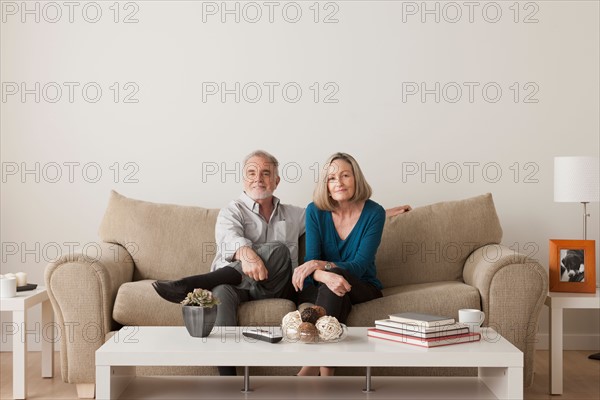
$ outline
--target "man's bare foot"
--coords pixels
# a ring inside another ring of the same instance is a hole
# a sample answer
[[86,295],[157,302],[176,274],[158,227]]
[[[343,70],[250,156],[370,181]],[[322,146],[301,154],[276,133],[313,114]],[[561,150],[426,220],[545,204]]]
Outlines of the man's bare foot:
[[302,367],[300,371],[298,372],[297,376],[318,376],[319,374],[319,367]]
[[334,376],[335,372],[335,368],[329,367],[320,367],[320,375],[323,376]]

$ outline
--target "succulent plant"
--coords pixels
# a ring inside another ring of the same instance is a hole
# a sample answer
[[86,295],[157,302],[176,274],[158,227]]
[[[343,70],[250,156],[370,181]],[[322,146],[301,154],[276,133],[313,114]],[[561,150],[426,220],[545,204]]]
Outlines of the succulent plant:
[[219,304],[221,302],[215,297],[214,297],[211,291],[199,288],[197,288],[192,291],[188,293],[186,297],[181,303],[182,305],[187,306],[198,306],[204,308],[211,308],[214,306]]

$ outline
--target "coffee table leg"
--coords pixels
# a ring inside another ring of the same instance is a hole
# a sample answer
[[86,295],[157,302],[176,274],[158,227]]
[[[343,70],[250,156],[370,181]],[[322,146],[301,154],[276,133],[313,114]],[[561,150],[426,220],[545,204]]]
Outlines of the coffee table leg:
[[244,368],[244,388],[240,391],[243,393],[248,393],[253,391],[254,390],[250,389],[249,375],[249,368],[250,367],[246,366]]
[[96,399],[101,400],[118,399],[119,395],[124,391],[131,381],[135,378],[136,368],[132,366],[116,366],[96,365]]
[[111,366],[96,366],[96,400],[108,400],[112,397],[110,395],[111,387]]
[[368,393],[373,392],[376,390],[372,389],[371,380],[371,367],[366,367],[366,386],[363,390],[362,389],[363,393]]
[[478,367],[478,373],[479,377],[490,390],[498,399],[515,400],[523,399],[523,368],[515,367]]

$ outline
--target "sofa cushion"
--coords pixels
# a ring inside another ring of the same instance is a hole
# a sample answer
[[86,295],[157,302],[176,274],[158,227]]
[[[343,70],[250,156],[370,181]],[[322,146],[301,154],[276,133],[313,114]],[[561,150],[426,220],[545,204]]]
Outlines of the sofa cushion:
[[417,312],[451,317],[458,320],[458,310],[462,308],[470,308],[481,309],[480,296],[479,291],[473,287],[457,281],[447,281],[407,285],[383,290],[384,297],[364,303],[354,305],[347,322],[349,326],[373,326],[375,320],[388,318],[389,314],[405,312]]
[[126,248],[132,255],[135,265],[133,280],[146,279],[176,279],[186,276],[207,272],[216,254],[215,239],[214,233],[216,220],[219,210],[188,206],[152,203],[128,198],[112,191],[107,209],[100,226],[99,235],[104,242],[117,243]]
[[113,319],[122,325],[137,326],[179,326],[183,325],[183,321],[181,309],[181,305],[166,301],[159,296],[152,286],[153,280],[140,280],[142,281],[129,282],[121,285],[117,293],[113,310]]
[[483,195],[463,200],[443,202],[413,209],[412,211],[387,219],[384,229],[382,240],[376,256],[377,274],[385,288],[403,285],[441,281],[462,280],[462,271],[466,260],[475,249],[484,245],[501,243],[502,229],[493,203],[492,194]]
[[[142,280],[123,284],[118,291],[113,310],[113,319],[122,325],[137,326],[183,326],[183,319],[180,305],[163,300],[155,291],[152,286],[153,280]],[[269,299],[245,302],[241,304],[238,311],[239,324],[249,326],[263,326],[278,325],[285,314],[296,309],[295,304],[289,300],[279,299]]]

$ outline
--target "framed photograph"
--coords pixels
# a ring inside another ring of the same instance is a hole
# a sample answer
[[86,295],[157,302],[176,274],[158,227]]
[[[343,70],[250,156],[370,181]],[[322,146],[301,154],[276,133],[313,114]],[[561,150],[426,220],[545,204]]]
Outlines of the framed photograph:
[[595,240],[557,240],[551,239],[549,245],[549,269],[550,291],[555,292],[595,293],[596,289],[595,250]]

